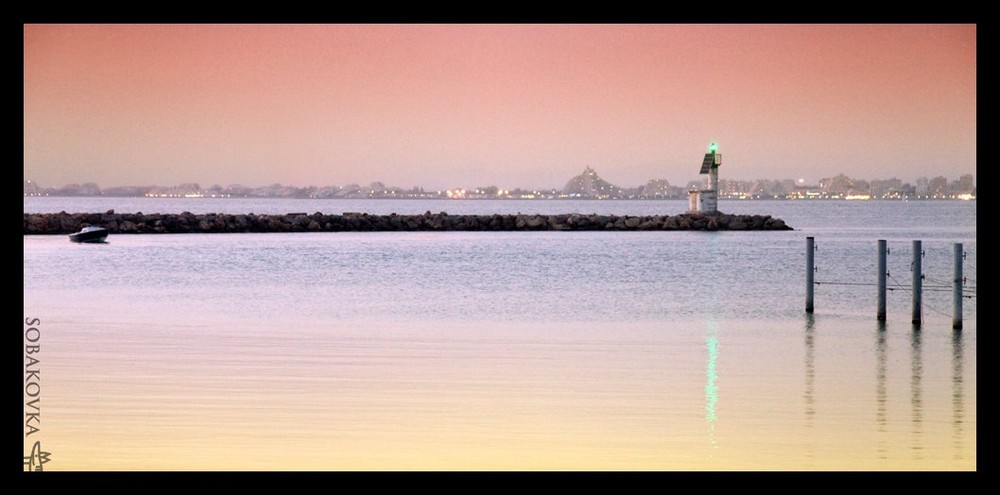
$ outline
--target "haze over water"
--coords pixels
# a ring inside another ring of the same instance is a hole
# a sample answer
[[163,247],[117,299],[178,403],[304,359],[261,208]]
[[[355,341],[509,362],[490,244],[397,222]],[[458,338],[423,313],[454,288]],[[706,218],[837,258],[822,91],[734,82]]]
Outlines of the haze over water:
[[897,177],[908,182],[920,176],[958,177],[976,171],[977,28],[975,24],[893,24],[279,24],[136,24],[30,24],[24,26],[24,175],[45,186],[95,182],[103,187],[156,184],[339,185],[377,181],[406,188],[558,188],[587,165],[611,183],[630,188],[655,178],[681,185],[694,177],[705,145],[717,140],[728,178],[804,178],[807,185],[841,172],[862,179]]
[[[102,245],[75,245],[62,236],[24,236],[24,316],[40,318],[44,449],[53,455],[45,470],[467,470],[976,470],[977,464],[976,202],[949,202],[722,201],[721,211],[772,214],[798,230],[783,232],[471,232],[114,235]],[[267,200],[141,200],[113,205],[80,198],[25,198],[25,211],[197,212],[268,213],[366,211],[371,213],[490,212],[677,214],[686,208],[681,201],[380,201],[340,202]],[[961,333],[951,330],[951,279],[953,242],[964,243],[966,286]],[[911,240],[923,240],[924,324],[917,330],[910,323]],[[888,239],[890,282],[887,323],[875,322],[876,240]],[[816,311],[811,317],[804,313],[806,235],[817,240]]]

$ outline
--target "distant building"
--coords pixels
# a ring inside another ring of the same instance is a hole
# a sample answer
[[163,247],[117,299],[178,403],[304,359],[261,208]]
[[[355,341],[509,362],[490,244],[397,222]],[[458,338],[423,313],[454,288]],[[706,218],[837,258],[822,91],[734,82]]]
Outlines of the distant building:
[[929,187],[929,193],[932,198],[945,198],[948,194],[948,182],[946,178],[941,175],[930,180],[928,187]]
[[973,175],[969,174],[966,174],[961,176],[956,182],[952,192],[956,194],[969,194],[973,192],[975,188],[974,179]]
[[892,178],[887,180],[874,180],[870,181],[868,190],[871,197],[875,199],[882,199],[897,198],[900,196],[902,189],[902,181],[896,178]]
[[682,187],[672,186],[666,179],[651,179],[641,189],[640,197],[647,199],[679,198],[684,191]]
[[843,174],[839,174],[831,178],[826,178],[820,179],[819,184],[821,191],[829,197],[840,197],[850,195],[854,193],[855,185],[855,181]]
[[589,198],[598,199],[609,199],[621,197],[622,192],[620,188],[600,178],[597,174],[591,167],[587,166],[581,174],[570,179],[562,190],[562,193],[569,197]]
[[43,188],[36,183],[30,180],[26,180],[23,182],[24,188],[23,187],[24,196],[40,196],[45,194]]

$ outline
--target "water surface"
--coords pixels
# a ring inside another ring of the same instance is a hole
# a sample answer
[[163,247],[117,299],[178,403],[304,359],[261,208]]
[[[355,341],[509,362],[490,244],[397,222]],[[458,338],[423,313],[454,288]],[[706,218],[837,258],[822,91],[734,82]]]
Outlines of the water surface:
[[[976,470],[976,222],[974,202],[722,202],[724,212],[773,214],[799,230],[783,232],[443,232],[118,235],[99,245],[75,245],[62,236],[24,236],[24,314],[40,319],[43,421],[39,435],[51,457],[46,470],[497,470]],[[964,243],[966,286],[961,333],[951,330],[951,245]],[[911,239],[924,240],[924,325],[910,325]],[[888,322],[875,322],[875,240],[890,240]],[[816,314],[804,314],[804,248],[807,234],[818,244]],[[671,202],[584,202],[601,214],[620,207],[642,215],[648,205],[671,206]],[[510,202],[434,202],[450,213],[471,213]],[[346,211],[379,212],[388,201],[370,201]],[[563,202],[534,201],[563,214]],[[313,210],[286,203],[277,212]]]

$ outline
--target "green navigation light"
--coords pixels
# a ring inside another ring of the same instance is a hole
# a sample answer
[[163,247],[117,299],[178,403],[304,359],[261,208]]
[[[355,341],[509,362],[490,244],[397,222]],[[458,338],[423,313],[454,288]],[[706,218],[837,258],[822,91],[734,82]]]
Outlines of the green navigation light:
[[712,142],[709,148],[709,152],[714,154],[716,151],[717,147],[717,143],[713,142]]

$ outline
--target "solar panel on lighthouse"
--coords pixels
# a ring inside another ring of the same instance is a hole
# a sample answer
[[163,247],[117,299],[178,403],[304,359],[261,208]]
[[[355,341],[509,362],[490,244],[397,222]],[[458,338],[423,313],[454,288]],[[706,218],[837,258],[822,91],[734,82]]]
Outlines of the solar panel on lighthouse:
[[699,173],[702,174],[708,174],[715,162],[715,153],[707,153],[705,155],[701,169]]

